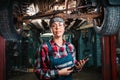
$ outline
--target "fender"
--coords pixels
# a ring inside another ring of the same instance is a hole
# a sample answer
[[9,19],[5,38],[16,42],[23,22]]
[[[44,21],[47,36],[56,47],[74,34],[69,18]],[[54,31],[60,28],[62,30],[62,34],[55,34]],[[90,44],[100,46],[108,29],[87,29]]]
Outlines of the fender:
[[109,4],[112,5],[119,5],[120,7],[120,0],[108,0]]
[[111,6],[120,6],[120,0],[98,0],[98,2],[102,2],[104,5]]

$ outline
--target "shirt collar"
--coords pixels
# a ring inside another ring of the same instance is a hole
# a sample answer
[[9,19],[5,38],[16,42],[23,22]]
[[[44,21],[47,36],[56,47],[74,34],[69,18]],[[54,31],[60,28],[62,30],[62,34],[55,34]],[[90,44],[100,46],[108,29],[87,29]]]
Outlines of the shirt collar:
[[[56,45],[56,44],[53,39],[54,38],[50,39],[50,41],[49,41],[51,45]],[[67,44],[67,43],[63,38],[63,45]]]

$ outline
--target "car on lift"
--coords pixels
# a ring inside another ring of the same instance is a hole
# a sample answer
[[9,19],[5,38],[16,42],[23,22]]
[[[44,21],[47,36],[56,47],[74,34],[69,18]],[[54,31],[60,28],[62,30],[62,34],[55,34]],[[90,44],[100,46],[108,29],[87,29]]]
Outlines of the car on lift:
[[120,19],[120,0],[96,0],[97,2],[97,7],[98,5],[97,9],[98,7],[99,11],[101,6],[103,8],[102,12],[103,10],[103,17],[94,19],[95,28],[96,32],[100,33],[104,35],[107,35],[116,34],[116,33],[118,30],[120,26],[120,21],[119,23]]
[[[80,14],[83,13],[86,15],[86,13],[90,12],[91,13],[95,13],[99,14],[103,13],[102,14],[101,16],[94,17],[93,20],[94,27],[97,33],[104,35],[110,35],[115,34],[117,33],[120,26],[120,0],[74,0],[72,1],[76,1],[77,5],[76,5],[78,12],[77,10],[78,14],[80,12]],[[30,4],[30,3],[34,3],[39,2],[39,5],[43,5],[45,3],[43,7],[44,9],[46,5],[49,7],[49,5],[53,4],[52,3],[56,3],[56,1],[59,3],[60,2],[67,2],[72,0],[70,0],[1,0],[0,3],[0,34],[7,40],[18,40],[19,38],[18,30],[19,31],[21,31],[17,28],[25,29],[22,26],[21,24],[20,26],[14,25],[18,23],[23,24],[23,20],[22,22],[23,18],[24,20],[23,15],[26,9],[26,6]],[[71,10],[72,8],[71,9],[67,9],[61,10],[51,11],[54,13],[50,14],[47,14],[47,13],[43,15],[37,15],[29,16],[29,19],[32,19],[38,17],[43,17],[52,16],[52,15],[60,13],[64,11]],[[19,16],[15,15],[13,16],[13,12],[15,12],[19,13]],[[14,3],[15,2],[20,5],[19,6],[18,8]],[[15,18],[14,18],[15,16],[19,17],[19,20]],[[15,7],[17,8],[14,11],[13,6]],[[50,2],[51,4],[45,4]],[[86,10],[86,12],[83,11]],[[24,29],[23,31],[21,32],[25,31]],[[75,9],[74,7],[73,10]],[[35,16],[37,17],[32,17]],[[13,21],[15,20],[16,22]],[[20,17],[21,15],[22,17]],[[80,7],[80,10],[79,9]],[[56,12],[58,13],[55,13]]]

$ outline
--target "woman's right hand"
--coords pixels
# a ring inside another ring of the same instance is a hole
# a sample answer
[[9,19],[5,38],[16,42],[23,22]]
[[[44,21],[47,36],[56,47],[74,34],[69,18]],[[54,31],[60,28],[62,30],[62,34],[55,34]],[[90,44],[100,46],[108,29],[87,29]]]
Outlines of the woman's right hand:
[[58,70],[58,75],[61,76],[66,76],[70,74],[72,71],[73,73],[73,69],[70,68],[72,67],[66,67],[68,68],[64,68],[60,70]]

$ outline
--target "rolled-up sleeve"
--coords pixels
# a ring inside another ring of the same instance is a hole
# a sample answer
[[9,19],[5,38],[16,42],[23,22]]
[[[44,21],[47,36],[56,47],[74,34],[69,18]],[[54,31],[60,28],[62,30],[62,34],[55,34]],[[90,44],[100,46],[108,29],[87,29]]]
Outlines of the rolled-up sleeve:
[[39,47],[36,52],[35,58],[34,71],[36,75],[39,79],[46,80],[50,80],[48,79],[55,78],[57,75],[58,77],[58,71],[56,70],[51,70],[50,67],[50,63],[47,53],[48,55],[48,50],[47,46],[42,46],[41,49]]

